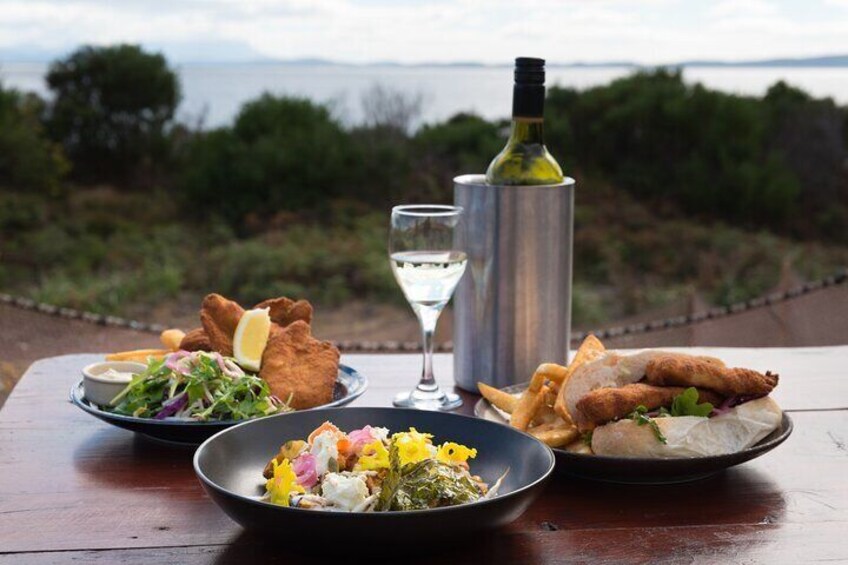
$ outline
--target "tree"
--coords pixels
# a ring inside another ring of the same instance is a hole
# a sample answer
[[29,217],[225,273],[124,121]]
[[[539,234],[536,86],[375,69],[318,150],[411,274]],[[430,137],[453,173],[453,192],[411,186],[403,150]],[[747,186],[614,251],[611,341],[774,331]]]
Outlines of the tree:
[[61,147],[46,138],[42,129],[40,117],[44,110],[44,102],[34,94],[24,95],[13,89],[4,89],[0,83],[0,186],[7,188],[21,189],[48,194],[55,194],[59,191],[61,178],[68,169],[68,164],[62,153]]
[[162,55],[145,53],[140,47],[131,44],[105,47],[83,46],[66,58],[51,64],[46,80],[55,97],[47,128],[53,138],[63,144],[67,154],[73,162],[76,176],[80,179],[126,181],[143,166],[150,167],[167,155],[167,131],[180,98],[179,80]]

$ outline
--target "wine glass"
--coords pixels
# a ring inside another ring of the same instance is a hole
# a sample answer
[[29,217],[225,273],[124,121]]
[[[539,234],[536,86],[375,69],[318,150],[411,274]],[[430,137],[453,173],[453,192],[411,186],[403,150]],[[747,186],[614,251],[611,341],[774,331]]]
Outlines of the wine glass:
[[463,208],[443,205],[405,205],[392,208],[389,248],[390,264],[394,275],[421,324],[423,345],[423,367],[422,376],[416,388],[410,392],[397,395],[394,400],[394,406],[433,410],[450,410],[460,406],[463,402],[458,395],[441,390],[434,378],[432,362],[434,333],[440,314],[449,301],[466,268],[467,254],[456,246],[455,232],[459,229],[463,216]]

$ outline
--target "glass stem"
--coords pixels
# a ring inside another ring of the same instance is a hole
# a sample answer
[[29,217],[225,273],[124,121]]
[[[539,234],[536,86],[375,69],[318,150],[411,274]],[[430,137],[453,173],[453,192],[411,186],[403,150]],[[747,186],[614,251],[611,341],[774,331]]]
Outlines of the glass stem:
[[434,335],[437,323],[441,310],[429,307],[422,307],[419,312],[419,319],[421,323],[422,331],[423,359],[423,368],[421,380],[417,386],[417,389],[423,392],[434,392],[439,388],[435,380],[433,370]]

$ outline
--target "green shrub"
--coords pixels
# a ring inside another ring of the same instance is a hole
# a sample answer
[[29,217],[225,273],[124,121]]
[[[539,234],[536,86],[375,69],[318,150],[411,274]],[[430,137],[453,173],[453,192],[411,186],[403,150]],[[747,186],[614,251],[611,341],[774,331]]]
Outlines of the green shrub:
[[415,136],[416,149],[420,157],[420,162],[423,197],[438,202],[453,202],[453,178],[460,174],[484,173],[490,161],[503,147],[505,141],[503,124],[496,124],[472,114],[461,113],[454,116],[445,123],[423,126]]
[[691,216],[722,219],[749,226],[766,225],[785,232],[799,203],[801,184],[785,160],[770,144],[770,114],[761,100],[708,90],[700,85],[691,86],[684,83],[680,71],[661,70],[641,73],[581,92],[556,88],[551,89],[548,102],[550,144],[586,169],[601,171],[622,188],[650,202],[675,204]]
[[243,106],[232,128],[222,128],[199,136],[188,150],[182,187],[185,207],[200,217],[220,216],[236,228],[241,228],[246,215],[250,213],[262,218],[270,217],[281,211],[320,210],[332,197],[348,194],[355,198],[355,193],[351,192],[350,171],[354,162],[349,136],[331,116],[327,109],[303,99],[275,97],[267,94]]
[[297,297],[305,297],[322,304],[336,304],[353,299],[380,299],[391,298],[398,292],[390,271],[386,250],[386,226],[382,215],[373,214],[359,219],[350,227],[340,226],[327,227],[314,224],[295,225],[251,239],[236,241],[213,248],[209,251],[204,268],[195,270],[190,280],[191,285],[204,291],[211,290],[235,297],[247,304],[258,302],[274,294],[285,294]]
[[[68,163],[64,157],[60,146],[52,142],[44,136],[40,120],[45,104],[34,94],[25,95],[13,89],[4,89],[0,83],[0,187],[31,190],[42,194],[57,195],[60,190],[60,181],[68,169]],[[8,210],[5,215],[1,221],[8,221]]]

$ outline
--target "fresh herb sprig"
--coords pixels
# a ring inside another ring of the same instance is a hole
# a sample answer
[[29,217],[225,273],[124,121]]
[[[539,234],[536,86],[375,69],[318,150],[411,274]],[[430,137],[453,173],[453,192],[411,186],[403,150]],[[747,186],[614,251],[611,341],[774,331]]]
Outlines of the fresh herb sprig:
[[634,411],[630,413],[627,417],[635,422],[640,426],[648,425],[652,430],[657,440],[663,444],[667,444],[667,438],[665,437],[654,419],[647,415],[648,409],[643,405],[638,405]]

